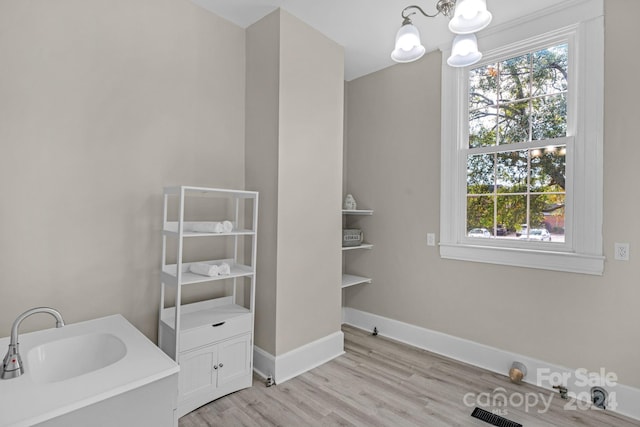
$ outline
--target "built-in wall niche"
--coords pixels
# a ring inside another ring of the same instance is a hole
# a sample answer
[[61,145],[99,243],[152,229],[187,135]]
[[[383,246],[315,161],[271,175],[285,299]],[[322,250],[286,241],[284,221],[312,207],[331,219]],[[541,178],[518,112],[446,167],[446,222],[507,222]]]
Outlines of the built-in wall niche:
[[343,221],[343,244],[342,248],[343,254],[343,271],[341,285],[342,289],[357,285],[371,283],[372,279],[363,275],[359,272],[352,271],[349,267],[349,258],[356,254],[360,255],[360,251],[373,249],[373,244],[367,242],[366,236],[356,244],[353,244],[350,231],[361,230],[361,220],[369,217],[373,215],[373,209],[342,209]]

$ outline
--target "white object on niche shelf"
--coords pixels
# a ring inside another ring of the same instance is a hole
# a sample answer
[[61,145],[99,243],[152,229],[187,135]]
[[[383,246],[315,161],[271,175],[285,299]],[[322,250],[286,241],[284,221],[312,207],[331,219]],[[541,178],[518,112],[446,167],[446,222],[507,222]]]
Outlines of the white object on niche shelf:
[[351,194],[347,194],[345,198],[344,205],[344,209],[349,210],[356,210],[357,208],[357,204],[355,199]]

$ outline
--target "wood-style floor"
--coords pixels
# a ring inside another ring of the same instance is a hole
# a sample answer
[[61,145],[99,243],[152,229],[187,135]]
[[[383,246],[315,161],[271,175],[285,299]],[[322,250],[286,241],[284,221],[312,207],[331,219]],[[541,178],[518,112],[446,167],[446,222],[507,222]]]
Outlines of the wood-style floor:
[[[281,384],[267,388],[260,379],[255,377],[253,387],[237,392],[206,405],[180,419],[178,427],[229,426],[279,426],[286,427],[323,426],[424,426],[428,427],[479,426],[486,427],[492,425],[469,416],[476,405],[488,411],[501,410],[501,415],[526,427],[560,427],[570,426],[617,427],[640,426],[640,422],[633,421],[611,412],[594,409],[569,409],[577,406],[548,391],[527,384],[515,385],[506,377],[458,362],[350,327],[345,326],[345,354],[319,367]],[[499,398],[491,407],[491,399],[502,392],[507,398],[507,406],[499,406]],[[537,405],[526,408],[527,399],[532,404],[537,400]],[[547,411],[543,400],[550,403]]]

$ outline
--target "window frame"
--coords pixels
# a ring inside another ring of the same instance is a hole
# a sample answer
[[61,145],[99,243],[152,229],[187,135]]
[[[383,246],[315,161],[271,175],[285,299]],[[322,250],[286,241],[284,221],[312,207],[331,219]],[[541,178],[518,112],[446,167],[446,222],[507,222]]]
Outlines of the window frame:
[[[440,254],[442,258],[599,275],[603,274],[604,264],[602,242],[603,160],[604,48],[604,24],[602,0],[586,0],[558,6],[531,17],[494,28],[478,38],[479,44],[486,52],[482,61],[468,68],[451,68],[446,63],[449,52],[443,51],[442,86],[441,205]],[[466,236],[467,157],[468,145],[468,91],[469,69],[563,42],[569,45],[569,80],[567,122],[567,136],[559,139],[567,144],[566,171],[565,243],[524,242],[496,239],[473,239]]]

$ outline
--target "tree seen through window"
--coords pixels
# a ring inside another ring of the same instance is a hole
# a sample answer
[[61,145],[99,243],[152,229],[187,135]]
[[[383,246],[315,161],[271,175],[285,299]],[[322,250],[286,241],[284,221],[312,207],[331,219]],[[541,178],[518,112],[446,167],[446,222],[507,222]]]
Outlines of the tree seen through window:
[[493,237],[533,239],[541,233],[529,233],[534,229],[545,229],[550,232],[541,234],[556,242],[564,242],[564,216],[566,192],[565,174],[566,142],[562,139],[567,133],[568,45],[561,44],[476,68],[470,71],[469,90],[469,133],[467,163],[467,231],[477,228],[487,228]]

